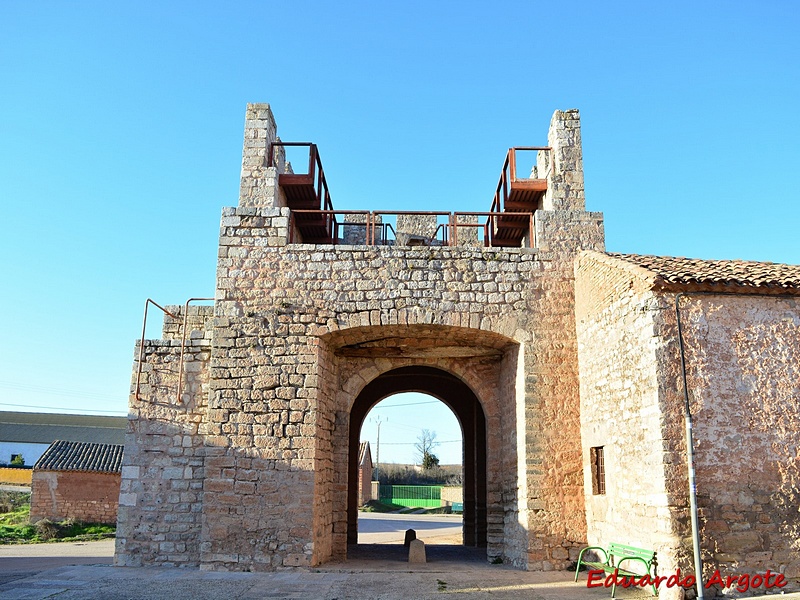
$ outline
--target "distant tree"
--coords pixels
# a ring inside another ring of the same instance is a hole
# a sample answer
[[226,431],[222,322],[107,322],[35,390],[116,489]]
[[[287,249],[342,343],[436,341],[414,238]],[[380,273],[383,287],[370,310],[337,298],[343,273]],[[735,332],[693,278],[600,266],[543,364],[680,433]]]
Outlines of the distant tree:
[[419,460],[423,470],[429,470],[439,465],[439,460],[433,452],[433,450],[439,443],[435,441],[436,433],[424,428],[418,438],[418,441],[415,445]]
[[439,459],[435,454],[429,453],[422,459],[422,468],[427,471],[439,466]]
[[11,462],[10,460],[10,465],[14,467],[21,467],[25,465],[25,461],[22,454],[17,454],[13,456]]
[[380,485],[448,485],[455,486],[462,485],[462,465],[437,466],[427,470],[417,469],[412,465],[408,465],[388,463],[381,466]]

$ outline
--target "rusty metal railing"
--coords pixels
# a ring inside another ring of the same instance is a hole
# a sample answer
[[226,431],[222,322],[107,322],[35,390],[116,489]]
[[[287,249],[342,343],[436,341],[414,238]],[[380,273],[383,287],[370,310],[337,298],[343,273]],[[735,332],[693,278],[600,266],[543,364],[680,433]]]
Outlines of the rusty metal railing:
[[[138,401],[142,400],[140,395],[142,371],[144,360],[144,351],[148,309],[150,304],[154,305],[164,313],[176,320],[180,320],[181,317],[172,313],[151,299],[147,298],[144,311],[142,331],[142,335],[140,341],[139,355],[137,369],[136,385],[134,394],[134,398]],[[180,356],[178,374],[178,386],[176,398],[176,404],[180,404],[183,384],[183,367],[186,342],[186,337],[188,313],[188,307],[191,302],[202,301],[212,301],[216,298],[191,298],[185,302],[183,314],[181,350]]]
[[554,155],[551,147],[544,147],[531,146],[527,147],[518,147],[510,148],[507,153],[493,200],[491,208],[491,212],[501,212],[505,206],[509,196],[510,190],[514,183],[519,182],[529,181],[534,178],[517,178],[517,164],[516,155],[517,151],[528,151],[545,152],[549,152],[548,169],[545,174],[534,179],[547,179],[554,167]]
[[137,401],[141,400],[140,395],[140,387],[143,361],[147,319],[149,305],[152,304],[168,315],[177,320],[180,317],[168,311],[163,307],[151,299],[147,298],[144,311],[142,331],[142,335],[140,340],[139,359],[138,358],[136,385],[134,396]]
[[[370,211],[348,210],[295,210],[290,210],[289,222],[288,243],[295,243],[295,228],[296,222],[295,215],[320,215],[326,218],[330,224],[328,231],[332,231],[332,237],[335,244],[343,226],[355,226],[364,225],[368,233],[371,225],[370,216]],[[350,222],[340,222],[336,220],[336,215],[361,215],[365,217],[363,223],[358,221]]]
[[[525,219],[528,221],[527,232],[528,248],[535,248],[535,236],[534,213],[520,212],[472,212],[468,213],[462,212],[457,212],[453,214],[452,239],[452,246],[458,246],[458,228],[466,227],[483,228],[483,233],[484,245],[488,247],[494,246],[493,240],[498,229],[498,219],[505,217],[509,217]],[[459,216],[469,216],[486,217],[486,221],[473,224],[457,220]]]
[[[397,245],[398,225],[386,220],[385,217],[395,216],[420,216],[437,217],[432,235],[409,234],[414,240],[430,246],[458,246],[459,242],[458,230],[462,228],[477,228],[483,233],[475,241],[486,247],[493,246],[500,218],[514,218],[521,222],[527,222],[526,233],[527,247],[535,247],[534,230],[534,214],[526,212],[470,212],[404,211],[292,210],[290,216],[288,243],[303,243],[297,239],[294,226],[294,214],[311,215],[317,214],[330,217],[332,221],[332,244],[339,245],[351,243],[344,234],[344,227],[364,228],[363,235],[359,234],[357,245],[380,246]],[[340,221],[336,216],[358,215],[362,218],[357,221]],[[473,216],[476,222],[472,223],[465,219]]]
[[182,332],[181,348],[178,373],[178,387],[176,397],[176,404],[181,404],[182,400],[183,378],[183,368],[186,343],[187,324],[188,314],[188,307],[191,302],[202,301],[212,301],[216,298],[201,298],[197,297],[188,299],[184,306]]
[[332,210],[333,207],[324,171],[316,144],[309,142],[289,142],[275,141],[270,146],[268,160],[268,167],[274,167],[274,151],[276,147],[309,147],[309,160],[307,173],[291,173],[281,174],[280,177],[288,181],[293,177],[305,177],[313,183],[318,204],[324,210]]
[[[424,245],[448,245],[449,231],[452,216],[450,212],[430,211],[374,211],[371,213],[372,219],[372,237],[368,245],[389,245],[388,231],[391,229],[395,236],[395,244],[398,233],[408,235]],[[395,227],[388,222],[384,222],[384,218],[389,216],[426,217],[437,219],[429,224],[435,229],[431,235],[426,235],[422,233],[415,233],[400,231],[398,232],[399,226]],[[383,232],[381,244],[376,244],[376,223],[379,219]],[[447,223],[438,222],[438,217],[447,217]],[[442,236],[438,238],[440,231]]]

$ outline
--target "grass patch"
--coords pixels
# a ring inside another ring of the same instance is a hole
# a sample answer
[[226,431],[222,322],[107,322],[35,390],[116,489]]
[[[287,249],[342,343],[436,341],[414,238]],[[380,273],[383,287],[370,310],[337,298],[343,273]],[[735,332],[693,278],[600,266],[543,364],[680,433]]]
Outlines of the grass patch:
[[6,491],[0,490],[0,518],[19,509],[30,505],[30,492],[26,492]]
[[403,506],[385,502],[381,502],[376,500],[371,500],[366,504],[358,509],[363,512],[371,512],[384,513],[397,512],[408,508]]
[[0,525],[0,545],[8,544],[76,541],[87,541],[103,539],[115,536],[115,526],[106,524],[90,524],[69,520],[54,522],[44,519],[34,524],[24,523],[9,525]]
[[0,545],[24,543],[39,543],[51,541],[84,541],[108,538],[115,535],[115,525],[87,523],[70,520],[55,522],[44,519],[34,524],[29,523],[30,513],[30,494],[17,492],[1,492],[0,497],[0,506],[8,512],[0,513]]
[[422,514],[424,513],[419,513],[417,512],[421,509],[418,507],[404,507],[398,512],[401,514]]
[[452,514],[452,508],[449,506],[442,506],[440,507],[430,508],[426,510],[425,514]]
[[[436,507],[430,508],[408,507],[383,501],[371,500],[365,505],[358,508],[362,512],[395,513],[404,514],[416,513],[421,514],[452,514],[452,508],[449,506]],[[425,512],[417,512],[423,510]]]

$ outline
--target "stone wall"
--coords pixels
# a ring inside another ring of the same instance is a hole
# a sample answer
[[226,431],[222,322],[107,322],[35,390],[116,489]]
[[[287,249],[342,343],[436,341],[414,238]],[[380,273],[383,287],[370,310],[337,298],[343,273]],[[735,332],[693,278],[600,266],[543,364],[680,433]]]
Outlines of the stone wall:
[[117,519],[117,511],[120,488],[120,473],[83,472],[73,471],[43,471],[36,469],[33,473],[31,485],[31,502],[30,521],[35,522],[45,518],[54,521],[69,519],[89,523],[115,523]]
[[[800,354],[800,312],[796,299],[752,294],[708,294],[687,288],[681,302],[689,390],[693,420],[696,479],[705,577],[718,568],[724,573],[784,572],[788,578],[800,576],[800,555],[796,547],[800,524],[797,518],[800,418],[795,407],[800,388],[796,371]],[[581,381],[581,414],[584,463],[589,465],[589,448],[605,446],[606,495],[594,495],[589,470],[584,475],[589,543],[605,545],[612,540],[657,549],[662,574],[679,568],[693,572],[684,422],[684,403],[675,312],[675,293],[659,292],[638,268],[596,254],[582,256],[576,265],[577,316]]]
[[[232,455],[255,445],[254,453],[271,460],[261,471],[284,468],[282,486],[272,494],[259,493],[263,502],[252,504],[253,518],[267,523],[270,511],[275,510],[273,529],[283,532],[289,523],[317,532],[334,532],[333,540],[320,545],[330,535],[321,533],[315,545],[290,546],[291,534],[283,544],[290,560],[309,565],[345,553],[348,409],[361,387],[382,372],[400,366],[421,364],[441,367],[474,380],[472,361],[458,356],[457,348],[475,343],[458,340],[458,329],[499,329],[507,335],[526,328],[524,311],[513,309],[514,303],[523,303],[529,273],[537,267],[534,252],[427,248],[289,246],[284,249],[235,244],[239,231],[254,231],[245,218],[239,228],[226,228],[224,239],[230,243],[220,259],[221,296],[218,305],[218,324],[236,340],[237,358],[216,354],[211,368],[220,376],[213,382],[212,406],[226,407],[225,421],[235,427],[236,436],[213,437],[213,443],[227,444]],[[390,356],[392,348],[368,348],[368,357],[337,357],[339,349],[387,337],[428,340],[428,356]],[[239,423],[243,412],[255,411],[280,425],[261,439]],[[243,381],[225,370],[241,363],[241,352],[252,367]],[[246,554],[241,541],[216,537],[211,546],[237,546],[240,562]],[[206,493],[206,511],[212,510],[217,498]],[[311,498],[318,500],[313,516],[307,509]],[[249,377],[272,379],[250,383]],[[330,556],[320,552],[321,547],[330,547]],[[257,278],[248,268],[258,265]],[[228,284],[227,274],[237,278]],[[341,331],[349,335],[330,337]],[[496,468],[493,477],[503,477]],[[457,340],[446,344],[448,336]]]
[[[178,374],[182,333],[182,306],[168,306],[167,310],[180,318],[164,317],[163,339],[139,341],[136,346],[120,490],[115,563],[124,566],[140,566],[144,564],[199,565],[202,499],[206,457],[214,459],[213,452],[207,452],[204,443],[204,427],[208,390],[211,331],[205,324],[213,313],[213,307],[190,305],[184,361],[184,378],[182,400],[177,402]],[[135,392],[140,343],[145,344],[138,399]]]
[[349,482],[351,409],[361,391],[380,376],[402,367],[431,367],[457,378],[475,394],[486,421],[485,430],[469,433],[487,469],[484,480],[469,483],[485,490],[486,506],[476,506],[476,524],[485,512],[487,557],[532,570],[566,567],[586,538],[581,458],[573,258],[582,248],[603,249],[602,215],[583,211],[582,173],[566,175],[558,169],[582,170],[580,148],[568,147],[580,139],[578,111],[556,114],[553,124],[557,146],[551,209],[535,212],[536,248],[315,246],[289,243],[289,211],[281,200],[276,178],[282,167],[265,167],[265,150],[276,133],[267,105],[249,105],[239,207],[223,209],[214,314],[200,313],[190,339],[186,392],[176,402],[178,331],[169,321],[162,341],[146,341],[141,398],[131,398],[131,422],[123,472],[117,560],[120,564],[198,564],[207,569],[261,570],[318,564],[346,554]]
[[441,488],[441,500],[443,506],[451,506],[455,503],[463,504],[463,486],[445,486]]
[[800,502],[800,414],[797,410],[797,400],[800,396],[800,307],[797,298],[778,298],[766,296],[694,295],[681,299],[681,314],[685,340],[688,382],[694,417],[695,459],[699,511],[702,525],[704,559],[707,571],[716,568],[729,572],[750,573],[781,570],[790,578],[800,578],[800,551],[797,546],[800,530],[797,507]]
[[[583,477],[589,544],[603,546],[616,542],[657,550],[660,572],[669,573],[679,566],[685,568],[691,565],[681,547],[681,536],[686,530],[676,531],[675,515],[687,516],[686,496],[678,485],[668,490],[668,478],[676,479],[685,485],[686,472],[680,439],[683,422],[681,414],[664,413],[664,401],[658,373],[661,346],[669,342],[656,336],[655,314],[667,308],[642,281],[617,265],[605,264],[594,256],[581,256],[576,263],[576,316],[579,350],[581,402],[581,430],[584,471]],[[606,494],[594,493],[589,453],[592,447],[604,447]],[[674,425],[676,440],[666,438],[668,425]]]

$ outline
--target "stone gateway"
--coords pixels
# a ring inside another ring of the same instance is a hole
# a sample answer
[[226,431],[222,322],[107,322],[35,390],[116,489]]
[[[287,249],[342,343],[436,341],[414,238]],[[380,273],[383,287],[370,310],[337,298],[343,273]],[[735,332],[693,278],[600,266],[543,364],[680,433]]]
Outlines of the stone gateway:
[[708,569],[783,569],[787,576],[800,576],[798,550],[798,377],[800,267],[611,254],[605,252],[602,214],[585,211],[579,114],[574,110],[556,112],[530,178],[516,176],[513,148],[489,213],[390,213],[333,210],[316,146],[309,145],[309,174],[288,163],[268,104],[247,107],[239,203],[222,211],[214,305],[165,306],[163,338],[137,344],[120,496],[116,562],[121,565],[170,565],[222,570],[263,570],[312,566],[343,557],[357,538],[359,431],[369,409],[386,396],[403,391],[427,392],[445,402],[460,420],[464,436],[464,544],[485,548],[487,558],[528,570],[563,569],[575,561],[581,545],[612,540],[655,549],[665,572],[690,566],[687,477],[682,422],[683,392],[674,305],[681,292],[689,386],[696,420],[696,449],[703,549]]

